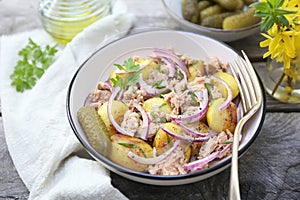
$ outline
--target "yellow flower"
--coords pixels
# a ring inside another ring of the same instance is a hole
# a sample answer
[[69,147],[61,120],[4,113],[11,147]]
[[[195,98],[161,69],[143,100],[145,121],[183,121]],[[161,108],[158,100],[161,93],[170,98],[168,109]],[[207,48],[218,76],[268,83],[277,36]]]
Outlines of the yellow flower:
[[[261,33],[267,39],[259,43],[261,47],[268,47],[268,51],[263,55],[263,58],[269,57],[272,59],[276,58],[276,62],[284,62],[284,70],[285,74],[292,78],[293,81],[300,80],[299,73],[299,69],[295,67],[295,62],[299,63],[300,57],[300,13],[299,9],[300,5],[300,0],[285,0],[281,8],[287,10],[294,11],[298,12],[294,14],[290,14],[286,15],[286,19],[287,19],[289,23],[289,27],[281,25],[274,24],[271,29],[268,30],[267,33]],[[296,57],[299,62],[296,62]],[[292,65],[291,62],[294,62]]]

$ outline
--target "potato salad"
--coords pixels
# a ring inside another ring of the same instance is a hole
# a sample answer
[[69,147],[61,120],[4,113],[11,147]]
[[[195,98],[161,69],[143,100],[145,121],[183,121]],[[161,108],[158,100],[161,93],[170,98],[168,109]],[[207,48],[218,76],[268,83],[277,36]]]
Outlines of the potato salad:
[[238,83],[228,70],[228,64],[222,62],[216,57],[203,60],[184,55],[171,49],[161,49],[153,48],[153,53],[145,57],[136,56],[127,58],[123,63],[114,63],[115,69],[107,80],[99,82],[94,90],[87,97],[83,107],[78,112],[78,118],[91,144],[95,150],[103,154],[116,163],[126,168],[145,173],[169,176],[185,174],[209,168],[214,160],[222,159],[231,153],[233,134],[239,118],[236,103],[239,97]]

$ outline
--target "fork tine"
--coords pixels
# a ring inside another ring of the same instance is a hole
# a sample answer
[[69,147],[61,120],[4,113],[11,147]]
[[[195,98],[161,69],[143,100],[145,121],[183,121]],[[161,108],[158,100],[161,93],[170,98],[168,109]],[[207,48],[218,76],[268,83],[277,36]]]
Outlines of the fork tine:
[[241,51],[245,59],[248,66],[247,69],[248,69],[250,74],[252,74],[251,78],[252,78],[254,82],[254,86],[256,93],[256,97],[259,104],[261,104],[261,100],[262,98],[261,93],[262,93],[259,81],[257,75],[256,77],[256,72],[255,72],[253,67],[248,57],[244,51],[243,50]]
[[[234,65],[230,66],[232,67],[232,72],[236,80],[240,80],[237,82],[240,92],[242,104],[242,106],[245,114],[248,111],[249,107],[249,102],[251,101],[250,96],[248,89],[247,84],[245,80],[243,72],[242,73],[241,69],[236,61],[234,61]],[[239,56],[238,58],[240,59]]]
[[245,60],[238,56],[238,61],[235,60],[230,66],[233,75],[237,81],[238,87],[239,87],[242,104],[244,111],[244,115],[242,119],[240,119],[236,126],[234,133],[233,140],[232,150],[231,171],[230,179],[229,200],[240,200],[240,194],[238,172],[238,158],[239,140],[239,136],[241,135],[244,124],[256,113],[261,105],[262,101],[262,93],[259,81],[253,68],[247,56],[243,50],[242,52]]
[[245,113],[253,107],[261,99],[260,95],[261,93],[259,83],[255,72],[252,65],[244,51],[242,49],[242,53],[245,59],[245,60],[238,56],[236,61],[235,59],[234,64],[235,65],[230,65],[231,70],[235,78],[241,81],[237,81],[240,92],[242,102],[244,113]]
[[[248,90],[247,92],[249,95],[248,100],[249,110],[256,102],[256,93],[254,92],[255,88],[254,84],[253,86],[253,81],[252,79],[253,75],[249,68],[252,68],[251,64],[250,66],[246,63],[245,62],[241,57],[238,57],[239,59],[240,64],[242,73],[243,76],[246,81],[246,83],[245,88],[246,86]],[[250,75],[252,74],[252,76]]]

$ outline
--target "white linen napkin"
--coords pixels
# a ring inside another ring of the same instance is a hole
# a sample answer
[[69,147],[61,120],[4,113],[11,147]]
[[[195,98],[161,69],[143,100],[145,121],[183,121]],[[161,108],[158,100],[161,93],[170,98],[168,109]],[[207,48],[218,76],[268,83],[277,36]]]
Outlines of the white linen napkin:
[[66,114],[66,95],[68,86],[73,75],[81,63],[96,49],[107,42],[126,34],[132,26],[134,21],[134,16],[128,12],[123,0],[119,0],[114,5],[113,14],[95,23],[76,36],[73,41],[61,50],[58,57],[37,83],[35,87],[22,93],[18,93],[11,85],[10,75],[13,71],[18,59],[17,53],[28,43],[29,37],[39,44],[52,44],[56,42],[43,30],[37,30],[9,36],[2,36],[0,40],[0,93],[3,121],[5,136],[9,151],[17,171],[30,192],[29,199],[127,199],[122,193],[112,186],[108,171],[97,162],[86,156],[82,156],[83,148],[74,135],[69,125]]

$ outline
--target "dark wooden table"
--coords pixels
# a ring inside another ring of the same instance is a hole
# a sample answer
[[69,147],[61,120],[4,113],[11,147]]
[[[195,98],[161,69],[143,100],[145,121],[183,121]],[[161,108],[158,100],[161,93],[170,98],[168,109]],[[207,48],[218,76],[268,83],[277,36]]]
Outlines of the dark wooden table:
[[[283,199],[300,199],[300,119],[300,104],[282,104],[267,95],[267,112],[261,132],[253,144],[246,153],[239,161],[239,168],[241,191],[242,199],[264,199],[268,200]],[[209,199],[228,199],[228,191],[230,168],[214,176],[203,181],[187,185],[167,187],[163,187],[146,185],[128,180],[111,172],[112,184],[122,192],[130,199]],[[37,16],[37,6],[38,0],[28,0],[25,5],[23,0],[2,0],[0,3],[0,35],[12,34],[41,27],[40,22]],[[2,117],[0,113],[0,199],[27,199],[29,192],[18,175],[9,154],[5,140],[4,134]],[[130,10],[138,17],[133,31],[139,29],[152,27],[180,29],[167,15],[160,0],[126,0]],[[265,66],[265,61],[261,58],[265,50],[259,47],[259,42],[263,39],[261,35],[257,34],[244,39],[227,44],[238,51],[242,49],[246,51],[254,66],[258,72]]]

